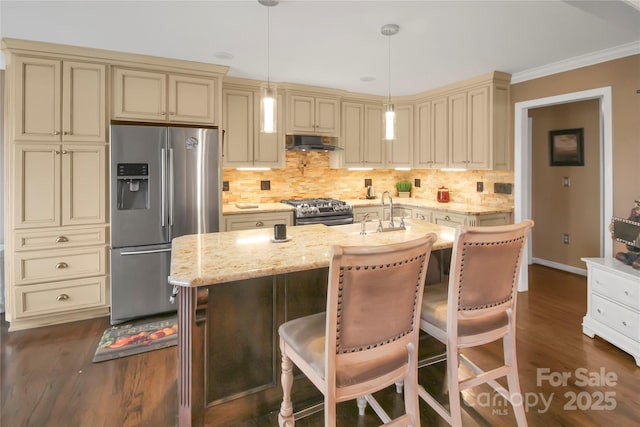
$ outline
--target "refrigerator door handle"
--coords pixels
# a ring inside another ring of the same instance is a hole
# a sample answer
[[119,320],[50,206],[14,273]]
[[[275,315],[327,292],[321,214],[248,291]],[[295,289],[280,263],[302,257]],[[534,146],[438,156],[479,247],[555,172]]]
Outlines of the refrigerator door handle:
[[165,214],[166,198],[166,190],[167,192],[166,183],[167,179],[166,174],[167,174],[166,169],[166,149],[162,147],[161,152],[161,226],[165,228],[165,220],[166,212]]
[[168,248],[164,249],[145,250],[137,251],[123,251],[119,254],[123,256],[134,255],[150,254],[154,253],[171,252],[171,248]]
[[169,225],[173,225],[174,213],[174,160],[173,151],[174,151],[171,147],[169,150]]

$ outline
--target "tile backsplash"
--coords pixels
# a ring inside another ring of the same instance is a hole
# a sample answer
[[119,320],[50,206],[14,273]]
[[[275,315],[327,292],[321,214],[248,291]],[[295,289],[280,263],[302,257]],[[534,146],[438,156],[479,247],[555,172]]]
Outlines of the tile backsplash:
[[[513,207],[513,194],[498,194],[493,192],[494,183],[513,183],[513,171],[483,171],[445,172],[438,170],[422,170],[400,171],[392,169],[377,169],[369,171],[352,171],[345,169],[329,169],[329,153],[321,152],[302,152],[286,151],[286,168],[263,171],[241,171],[230,168],[223,168],[223,180],[229,182],[229,190],[223,192],[223,203],[249,202],[254,203],[278,202],[283,199],[311,197],[330,197],[340,199],[364,198],[366,194],[365,180],[370,179],[378,197],[385,190],[390,190],[393,196],[397,196],[396,181],[407,180],[413,184],[416,178],[420,180],[420,187],[412,187],[412,197],[436,201],[437,187],[444,186],[449,188],[451,202],[455,202],[488,206]],[[263,181],[270,181],[270,190],[260,190]],[[477,182],[483,182],[483,192],[477,192]]]

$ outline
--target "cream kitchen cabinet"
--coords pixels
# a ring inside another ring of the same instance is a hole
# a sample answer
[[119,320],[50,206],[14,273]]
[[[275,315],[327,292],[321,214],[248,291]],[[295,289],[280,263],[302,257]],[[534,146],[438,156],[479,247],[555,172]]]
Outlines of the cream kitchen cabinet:
[[427,209],[417,208],[413,208],[412,213],[412,219],[416,219],[421,221],[432,222],[432,211]]
[[276,224],[285,224],[289,226],[293,225],[293,213],[288,211],[286,212],[271,212],[240,214],[223,215],[225,231],[231,231],[262,228],[272,228]]
[[258,89],[241,89],[224,87],[223,92],[223,129],[225,133],[223,163],[225,167],[263,167],[280,168],[284,167],[285,148],[282,107],[282,95],[278,95],[277,132],[272,134],[267,134],[260,132],[260,93]]
[[336,97],[329,97],[315,96],[298,93],[286,93],[286,134],[314,134],[335,137],[340,137],[340,100]]
[[462,168],[475,170],[490,169],[511,169],[511,154],[509,136],[509,118],[510,76],[504,73],[496,72],[444,88],[429,96],[422,99],[416,105],[416,132],[414,168]]
[[[398,218],[408,219],[412,218],[413,214],[413,208],[406,206],[399,206],[394,204],[394,210],[393,214],[394,218],[400,219]],[[383,221],[389,221],[390,217],[390,208],[386,204],[383,208]]]
[[113,78],[112,85],[113,101],[112,118],[122,120],[187,123],[215,125],[217,121],[216,99],[219,83],[217,77],[210,77],[178,74],[147,70],[114,67],[112,72]]
[[413,158],[414,130],[414,109],[412,104],[397,104],[395,107],[395,139],[391,141],[385,141],[387,148],[386,161],[386,165],[391,168],[412,168]]
[[13,181],[14,185],[14,228],[19,229],[24,228],[47,227],[88,224],[101,224],[107,222],[106,215],[106,146],[98,144],[28,144],[16,143],[14,149]]
[[377,221],[383,218],[383,210],[382,206],[362,206],[356,207],[354,206],[353,210],[354,218],[354,222],[358,222],[362,221],[363,217],[368,214],[368,221]]
[[383,138],[383,107],[379,104],[369,104],[357,102],[350,102],[344,101],[342,105],[342,130],[341,145],[345,151],[336,154],[342,157],[341,167],[377,167],[381,168],[385,166],[385,156]]
[[588,277],[587,306],[587,312],[583,319],[583,333],[592,338],[597,335],[630,354],[634,357],[636,365],[640,366],[640,271],[634,269],[613,258],[582,258],[587,265]]
[[460,225],[465,226],[491,226],[504,225],[512,223],[511,217],[511,213],[506,212],[487,214],[466,214],[454,213],[446,211],[436,210],[432,210],[432,222],[439,225],[449,226],[454,228]]
[[105,64],[40,57],[22,56],[18,55],[14,59],[11,72],[14,78],[10,89],[15,100],[15,113],[13,117],[14,140],[19,141],[66,142],[107,142],[106,85],[107,68]]
[[414,168],[436,169],[448,167],[448,106],[446,97],[442,97],[420,102],[416,106],[416,136],[414,142]]
[[62,227],[41,229],[19,230],[14,235],[14,251],[9,264],[10,292],[8,293],[10,306],[10,330],[16,330],[107,315],[109,310],[107,243],[107,226],[94,226]]

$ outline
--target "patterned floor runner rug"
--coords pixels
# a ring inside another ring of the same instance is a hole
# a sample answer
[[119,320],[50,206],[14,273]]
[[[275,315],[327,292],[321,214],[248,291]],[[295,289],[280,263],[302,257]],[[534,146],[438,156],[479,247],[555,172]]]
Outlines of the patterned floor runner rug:
[[142,319],[110,327],[104,333],[99,343],[93,358],[94,363],[132,355],[177,345],[177,314],[164,315],[165,316]]

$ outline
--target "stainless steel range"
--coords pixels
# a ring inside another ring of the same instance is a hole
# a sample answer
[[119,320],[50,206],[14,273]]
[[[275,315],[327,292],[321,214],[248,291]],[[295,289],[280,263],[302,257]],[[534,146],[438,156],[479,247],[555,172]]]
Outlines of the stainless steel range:
[[295,207],[294,216],[294,225],[317,224],[324,224],[330,226],[335,225],[352,224],[354,219],[352,206],[343,201],[329,198],[316,198],[312,199],[297,199],[283,200],[281,202]]

